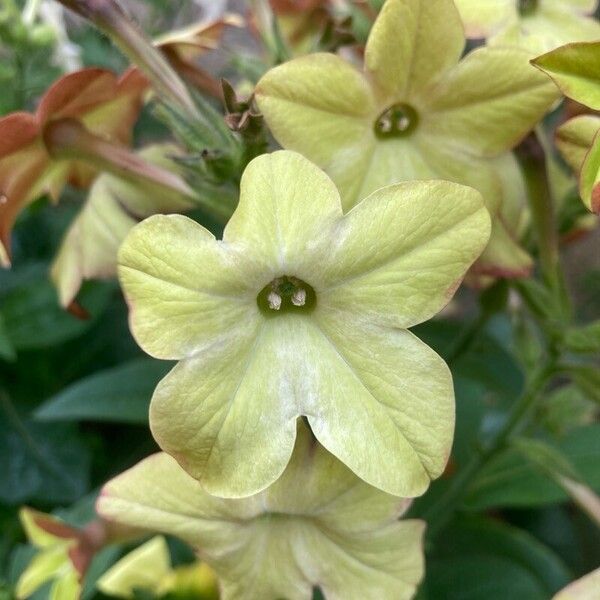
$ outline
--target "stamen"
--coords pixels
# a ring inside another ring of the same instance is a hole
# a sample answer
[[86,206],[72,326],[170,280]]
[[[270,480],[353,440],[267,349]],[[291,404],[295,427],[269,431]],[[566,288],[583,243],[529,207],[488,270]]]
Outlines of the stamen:
[[272,290],[268,295],[267,299],[270,308],[274,310],[280,310],[282,303],[282,298],[279,294]]
[[375,122],[374,129],[376,136],[380,138],[384,138],[403,137],[408,135],[417,127],[419,119],[418,114],[412,106],[403,103],[399,103],[391,106],[382,113]]
[[538,7],[539,0],[517,0],[517,8],[519,13],[523,16],[530,15],[535,12]]
[[306,302],[306,290],[302,288],[296,289],[291,298],[292,303],[296,306],[304,306]]

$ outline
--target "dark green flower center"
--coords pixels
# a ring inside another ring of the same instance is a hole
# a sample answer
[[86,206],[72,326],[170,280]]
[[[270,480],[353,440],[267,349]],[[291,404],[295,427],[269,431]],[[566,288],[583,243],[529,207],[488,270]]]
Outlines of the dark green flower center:
[[533,14],[537,9],[539,4],[539,0],[517,0],[517,5],[518,11],[520,15],[525,16]]
[[261,290],[257,297],[257,303],[262,313],[268,316],[275,316],[282,313],[290,312],[307,313],[312,311],[316,304],[316,295],[312,286],[293,276],[283,276],[275,279]]
[[418,125],[419,118],[417,112],[412,106],[402,103],[398,103],[385,110],[376,120],[374,126],[374,130],[377,137],[385,139],[390,138],[404,137],[410,135]]

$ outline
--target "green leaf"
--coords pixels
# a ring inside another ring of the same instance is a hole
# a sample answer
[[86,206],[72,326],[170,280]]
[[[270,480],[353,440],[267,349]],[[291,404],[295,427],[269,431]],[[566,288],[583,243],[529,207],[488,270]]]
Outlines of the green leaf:
[[45,348],[76,338],[90,328],[106,307],[114,288],[111,284],[93,284],[83,291],[80,298],[82,306],[90,313],[91,319],[81,320],[66,312],[59,306],[55,291],[48,279],[38,279],[14,289],[2,298],[2,308],[7,334],[12,343],[17,350],[29,350]]
[[8,335],[4,318],[0,313],[0,359],[4,359],[10,362],[15,360],[16,356],[15,349]]
[[172,365],[164,362],[150,359],[137,359],[110,369],[98,372],[74,383],[44,403],[35,413],[36,419],[44,421],[110,421],[126,423],[143,424],[148,423],[148,408],[153,391],[161,378],[166,375]]
[[600,110],[600,42],[579,42],[565,45],[534,59],[532,63],[551,77],[564,94],[570,98],[595,110]]
[[569,368],[568,372],[572,377],[574,382],[586,398],[600,405],[600,371],[597,366],[574,366]]
[[[535,467],[524,461],[520,453],[513,449],[508,449],[484,468],[471,487],[467,496],[466,505],[470,510],[483,510],[500,507],[521,507],[538,506],[567,501],[568,497],[564,490]],[[584,482],[596,491],[600,491],[600,424],[594,424],[572,430],[556,445],[556,449],[568,460]]]
[[568,328],[563,341],[566,347],[573,352],[580,353],[593,353],[600,352],[600,320],[585,326]]
[[570,580],[570,575],[563,563],[548,549],[527,533],[511,526],[479,517],[459,519],[448,529],[436,548],[434,556],[429,560],[426,584],[426,589],[431,599],[458,600],[504,600],[509,599],[546,600]]
[[0,501],[13,505],[37,500],[45,503],[74,501],[79,498],[87,491],[90,461],[90,453],[75,429],[70,426],[41,424],[22,419],[16,412],[6,397],[0,397],[0,456],[4,457],[0,472]]

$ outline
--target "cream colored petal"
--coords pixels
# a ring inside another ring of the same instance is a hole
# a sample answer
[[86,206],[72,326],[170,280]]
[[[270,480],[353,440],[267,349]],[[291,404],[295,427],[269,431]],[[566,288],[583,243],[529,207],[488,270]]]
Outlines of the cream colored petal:
[[375,83],[380,95],[381,100],[390,102],[407,101],[419,96],[425,87],[457,63],[463,50],[465,41],[462,24],[457,10],[452,0],[387,0],[371,30],[365,52],[365,69]]
[[403,183],[376,191],[347,214],[333,232],[327,262],[322,265],[329,285],[317,295],[323,305],[387,326],[407,328],[430,318],[449,302],[468,268],[481,253],[489,239],[490,219],[480,194],[471,188],[448,182],[432,181]]
[[467,153],[483,156],[494,156],[514,147],[542,118],[558,97],[556,90],[547,79],[538,75],[529,63],[528,52],[510,48],[481,48],[472,52],[435,87],[430,90],[426,116],[423,120],[423,132],[433,138],[444,138],[447,145]]
[[187,217],[176,215],[157,215],[145,220],[133,229],[121,247],[118,259],[119,277],[130,308],[130,327],[137,342],[148,353],[158,358],[178,359],[195,354],[253,330],[258,314],[256,302],[256,286],[260,290],[262,286],[256,283],[257,269],[251,258],[216,241],[208,231]]

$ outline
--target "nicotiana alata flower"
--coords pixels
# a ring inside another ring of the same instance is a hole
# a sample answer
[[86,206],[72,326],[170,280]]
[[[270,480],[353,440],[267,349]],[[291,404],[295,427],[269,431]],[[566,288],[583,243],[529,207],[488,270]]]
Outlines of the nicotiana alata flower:
[[128,144],[148,86],[146,79],[135,69],[130,70],[120,77],[109,71],[98,68],[89,68],[64,76],[53,84],[42,98],[35,113],[18,112],[10,114],[0,119],[0,264],[8,265],[10,261],[10,242],[11,230],[18,215],[25,206],[46,192],[56,201],[67,181],[82,186],[87,185],[96,175],[95,169],[77,160],[54,160],[44,142],[44,132],[50,124],[74,118],[95,134],[119,144]]
[[[491,214],[498,215],[503,193],[495,162],[486,159],[501,155],[516,145],[556,100],[558,93],[529,66],[527,51],[511,48],[479,48],[459,62],[465,43],[462,23],[452,0],[388,0],[384,5],[366,43],[364,72],[333,54],[315,54],[295,59],[271,70],[259,82],[256,89],[257,102],[277,140],[286,148],[300,152],[320,166],[331,176],[340,190],[345,209],[376,189],[403,180],[440,178],[469,185],[481,191]],[[493,274],[528,271],[528,261],[513,248],[501,265],[484,253],[484,262],[492,266]],[[501,219],[493,219],[492,240],[497,246],[512,240]]]
[[538,54],[569,42],[588,41],[600,38],[600,24],[592,17],[598,5],[598,0],[454,0],[465,25],[467,36],[473,38],[487,38],[491,44],[516,45]]
[[163,536],[156,536],[126,555],[108,569],[98,580],[96,586],[102,593],[113,597],[134,600],[139,597],[139,592],[152,594],[158,598],[188,598],[196,600],[218,600],[219,596],[217,580],[214,573],[207,564],[198,562],[172,568],[168,544]]
[[83,529],[78,529],[70,526],[56,517],[26,508],[20,510],[20,519],[29,541],[38,550],[18,580],[16,588],[16,596],[20,599],[28,598],[43,586],[50,582],[49,598],[59,600],[77,600],[81,593],[81,581],[88,568],[95,553],[102,546],[105,536],[104,527],[98,522],[93,522]]
[[153,357],[181,361],[157,387],[150,408],[150,427],[161,448],[170,454],[211,493],[227,497],[246,496],[262,490],[279,477],[292,454],[298,417],[305,416],[319,441],[364,480],[388,492],[402,496],[419,496],[444,469],[453,437],[454,401],[450,372],[441,358],[406,329],[432,317],[449,301],[465,273],[489,240],[489,215],[477,190],[444,181],[402,183],[376,191],[344,216],[336,185],[319,169],[298,153],[281,151],[252,160],[242,177],[240,202],[220,241],[198,224],[184,216],[152,216],[134,228],[119,252],[119,275],[130,309],[130,327],[139,345]]
[[[531,62],[549,76],[566,96],[595,110],[600,110],[600,86],[597,75],[600,64],[600,42],[568,44],[536,58]],[[600,215],[600,136],[596,135],[580,167],[580,193],[585,205],[592,211]],[[566,130],[566,135],[579,144],[589,135],[593,120],[589,119],[578,121]],[[574,144],[570,143],[567,151],[571,157],[567,159],[571,164],[579,158],[579,153],[573,154]]]
[[[132,227],[148,216],[159,213],[187,212],[194,206],[190,198],[174,190],[162,189],[160,193],[156,193],[156,185],[150,181],[145,184],[139,181],[132,183],[106,172],[98,177],[91,187],[83,208],[71,224],[52,265],[51,276],[57,288],[61,305],[67,308],[75,298],[84,280],[112,278],[116,275],[118,249]],[[172,144],[155,144],[142,150],[137,154],[149,163],[177,172],[178,168],[173,159],[182,152]]]
[[320,586],[328,600],[356,600],[370,597],[385,600],[401,600],[411,598],[423,574],[422,537],[425,523],[418,520],[398,520],[410,502],[389,495],[365,484],[314,440],[305,426],[300,423],[293,456],[284,474],[275,484],[260,494],[244,499],[223,499],[210,495],[168,455],[163,453],[152,456],[110,482],[104,488],[97,505],[100,514],[119,523],[174,535],[189,543],[216,572],[220,583],[223,600],[274,600],[280,598],[291,600],[310,600],[313,586]]

